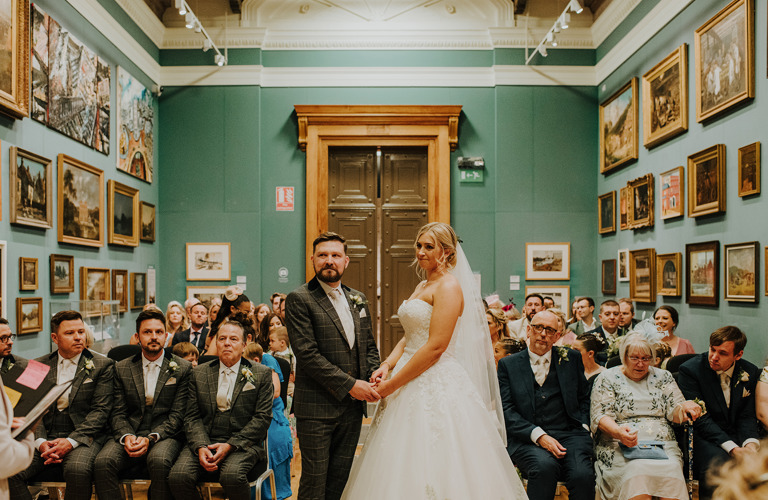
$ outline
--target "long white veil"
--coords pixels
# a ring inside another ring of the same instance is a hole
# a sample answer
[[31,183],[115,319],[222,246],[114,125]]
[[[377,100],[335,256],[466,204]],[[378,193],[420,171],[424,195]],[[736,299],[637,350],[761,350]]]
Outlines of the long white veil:
[[506,447],[506,432],[495,363],[488,324],[481,296],[474,276],[460,243],[457,247],[457,264],[451,272],[458,280],[464,294],[464,308],[454,332],[456,356],[469,375],[497,427]]

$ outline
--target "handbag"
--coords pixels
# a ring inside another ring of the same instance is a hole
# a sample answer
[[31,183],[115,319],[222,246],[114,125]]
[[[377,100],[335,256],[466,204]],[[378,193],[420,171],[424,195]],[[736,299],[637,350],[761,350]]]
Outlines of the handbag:
[[638,459],[652,459],[663,460],[669,458],[664,449],[665,442],[661,441],[639,441],[636,447],[627,447],[619,442],[620,448],[625,459],[629,460]]

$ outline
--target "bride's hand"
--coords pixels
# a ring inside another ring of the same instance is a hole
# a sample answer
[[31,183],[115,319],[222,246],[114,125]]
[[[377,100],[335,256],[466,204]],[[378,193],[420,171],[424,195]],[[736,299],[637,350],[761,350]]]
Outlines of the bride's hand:
[[374,371],[370,379],[370,382],[375,385],[386,379],[388,375],[389,371],[389,364],[385,362],[378,369]]
[[387,380],[382,380],[377,384],[375,388],[377,393],[381,396],[382,399],[390,395],[394,392],[395,388],[393,386],[391,381]]

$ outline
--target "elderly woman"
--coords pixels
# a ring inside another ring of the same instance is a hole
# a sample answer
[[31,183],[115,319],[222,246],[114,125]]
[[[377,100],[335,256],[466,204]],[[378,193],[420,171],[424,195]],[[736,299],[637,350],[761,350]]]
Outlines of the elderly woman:
[[[669,422],[678,423],[699,418],[702,409],[696,402],[686,401],[670,373],[651,366],[654,359],[653,343],[656,339],[649,340],[643,333],[632,332],[622,339],[619,349],[622,364],[606,370],[597,376],[591,395],[591,429],[595,436],[595,466],[598,489],[603,500],[619,499],[648,500],[652,498],[688,500],[688,493],[682,467],[682,457]],[[626,458],[634,453],[644,453],[638,444],[648,446],[649,442],[660,443],[663,449],[661,458]]]

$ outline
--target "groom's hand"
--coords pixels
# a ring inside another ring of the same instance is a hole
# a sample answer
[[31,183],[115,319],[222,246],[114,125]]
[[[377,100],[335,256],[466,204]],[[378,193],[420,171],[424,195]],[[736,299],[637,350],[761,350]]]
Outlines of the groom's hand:
[[359,400],[364,400],[370,402],[380,401],[381,397],[376,391],[371,384],[362,380],[356,380],[354,386],[349,392],[350,396],[354,399]]
[[556,458],[560,459],[566,456],[566,448],[561,445],[556,439],[551,436],[547,434],[543,434],[539,439],[537,443],[539,446],[548,451]]

